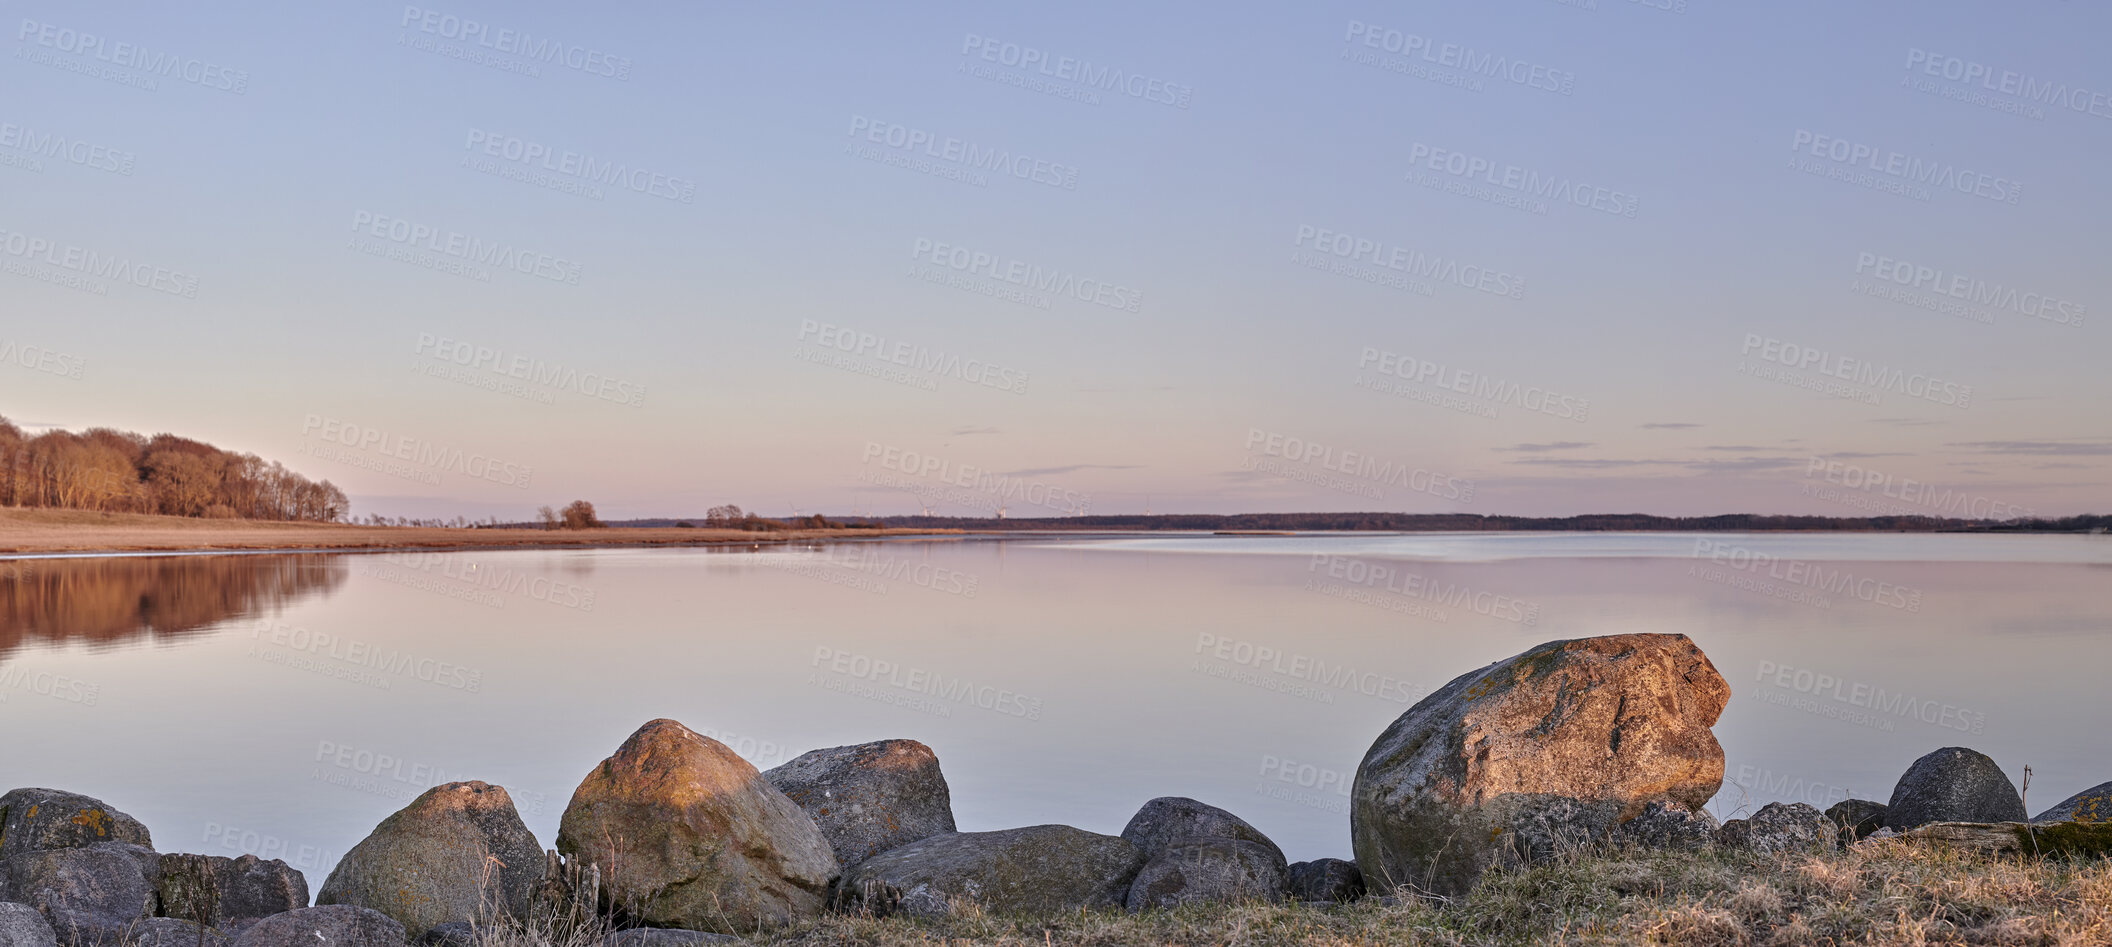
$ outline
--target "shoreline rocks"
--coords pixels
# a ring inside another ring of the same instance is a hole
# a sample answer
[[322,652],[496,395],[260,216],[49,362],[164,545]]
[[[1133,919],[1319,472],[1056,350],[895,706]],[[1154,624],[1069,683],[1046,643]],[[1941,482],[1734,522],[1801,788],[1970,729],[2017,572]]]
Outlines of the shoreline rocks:
[[761,775],[814,819],[840,866],[851,867],[871,856],[933,835],[956,831],[950,792],[934,752],[919,741],[896,739],[810,751]]
[[1062,825],[1042,825],[1005,830],[935,835],[874,856],[846,872],[838,889],[838,905],[845,910],[930,917],[951,914],[955,900],[971,901],[996,912],[1047,916],[1087,908],[1125,906],[1129,888],[1144,863],[1143,853],[1127,839],[1093,833]]
[[1995,761],[1983,754],[1963,747],[1946,747],[1931,752],[1916,760],[1899,780],[1885,809],[1885,825],[1904,833],[1925,824],[1941,822],[1993,823],[2026,821],[2026,813],[2019,791]]
[[1721,788],[1724,755],[1711,729],[1729,700],[1730,688],[1699,648],[1685,635],[1633,634],[1550,642],[1456,678],[1408,710],[1379,736],[1356,771],[1350,820],[1357,863],[1368,884],[1448,896],[1463,894],[1492,866],[1529,863],[1564,849],[1598,841],[1656,801],[1698,810]]
[[533,890],[544,874],[543,849],[518,815],[506,789],[479,781],[449,783],[431,788],[387,818],[341,858],[316,896],[315,905],[350,905],[375,909],[403,925],[409,936],[418,938],[439,924],[485,917],[496,910],[527,917]]
[[559,852],[600,868],[604,906],[633,922],[649,926],[731,933],[784,924],[821,913],[840,866],[815,820],[729,748],[672,720],[658,719],[643,725],[581,782],[562,817],[557,842]]

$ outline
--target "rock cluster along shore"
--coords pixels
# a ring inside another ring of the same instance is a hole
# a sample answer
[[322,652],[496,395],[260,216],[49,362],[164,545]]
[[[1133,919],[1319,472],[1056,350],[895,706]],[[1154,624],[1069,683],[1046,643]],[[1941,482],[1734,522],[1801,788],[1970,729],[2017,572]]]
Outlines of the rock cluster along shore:
[[474,781],[438,785],[383,821],[338,863],[310,906],[305,878],[279,860],[156,853],[146,826],[93,797],[30,787],[0,795],[0,947],[121,944],[294,947],[468,943],[469,923],[584,903],[612,923],[607,947],[676,947],[795,922],[831,911],[934,917],[971,905],[1001,914],[1048,915],[1095,908],[1133,911],[1236,901],[1338,903],[1375,891],[1451,897],[1469,891],[1485,872],[1607,842],[1668,850],[1732,845],[1764,853],[1820,852],[1892,835],[2022,854],[2101,851],[2112,836],[2112,781],[2081,792],[2026,823],[2022,797],[1993,760],[1968,748],[1940,748],[1915,761],[1885,803],[1851,799],[1826,810],[1778,802],[1721,825],[1701,807],[1722,787],[1723,753],[1711,731],[1731,692],[1707,658],[1686,636],[1637,634],[1552,642],[1458,677],[1396,719],[1375,741],[1356,772],[1350,817],[1354,858],[1291,863],[1265,834],[1231,812],[1180,796],[1148,800],[1117,836],[1057,824],[961,833],[937,756],[923,743],[899,739],[812,751],[766,773],[675,720],[648,721],[584,777],[562,816],[553,853],[543,850],[502,787]]

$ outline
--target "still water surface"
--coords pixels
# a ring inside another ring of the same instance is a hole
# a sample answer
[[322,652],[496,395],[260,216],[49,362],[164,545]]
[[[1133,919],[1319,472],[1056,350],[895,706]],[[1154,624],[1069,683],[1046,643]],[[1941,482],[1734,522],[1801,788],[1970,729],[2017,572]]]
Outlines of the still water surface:
[[669,716],[722,740],[763,769],[811,748],[893,737],[921,739],[939,753],[964,831],[1058,822],[1112,834],[1150,796],[1187,795],[1234,810],[1272,835],[1293,859],[1347,855],[1347,787],[1361,755],[1388,721],[1448,679],[1546,640],[1626,632],[1683,632],[1698,640],[1735,691],[1716,731],[1727,752],[1727,782],[1712,806],[1727,818],[1769,802],[1883,798],[1913,758],[1943,745],[1968,745],[1993,755],[2014,777],[2033,766],[2032,811],[2111,777],[2112,539],[2069,536],[1474,534],[938,540],[766,548],[80,558],[0,561],[0,788],[38,784],[93,794],[147,822],[161,851],[253,852],[297,865],[317,888],[336,859],[384,817],[436,782],[477,778],[505,785],[546,847],[577,782],[644,720]]

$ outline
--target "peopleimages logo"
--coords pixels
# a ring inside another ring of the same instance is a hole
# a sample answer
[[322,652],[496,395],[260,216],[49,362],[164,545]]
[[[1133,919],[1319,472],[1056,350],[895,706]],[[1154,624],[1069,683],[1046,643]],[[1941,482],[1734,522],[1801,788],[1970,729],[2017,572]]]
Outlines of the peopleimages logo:
[[1189,108],[1193,87],[1068,56],[1053,55],[1041,49],[970,33],[965,36],[961,53],[991,63],[1108,92],[1183,109]]
[[360,451],[367,451],[434,471],[459,473],[471,477],[522,489],[528,488],[533,468],[450,447],[446,447],[329,417],[309,414],[304,417],[302,432],[304,437],[317,436],[327,445],[334,444]]
[[1719,564],[1750,575],[1763,576],[1786,584],[1850,597],[1865,602],[1918,613],[1923,590],[1857,575],[1847,569],[1794,559],[1784,559],[1740,545],[1701,538],[1696,540],[1689,558]]
[[1362,482],[1391,487],[1402,487],[1443,499],[1464,503],[1471,502],[1475,487],[1474,482],[1388,460],[1381,462],[1371,455],[1258,428],[1250,428],[1246,441],[1251,469],[1287,475],[1279,465],[1250,463],[1257,448],[1264,455],[1351,478],[1351,483]]
[[1138,313],[1143,293],[1136,289],[1037,265],[984,251],[918,237],[913,244],[913,259],[961,272],[1027,288],[1035,292],[1048,293],[1131,313]]
[[[465,157],[465,164],[477,155],[499,159],[518,166],[517,171],[542,171],[572,179],[573,184],[555,189],[576,191],[580,186],[597,185],[621,189],[686,204],[694,203],[697,182],[568,150],[555,149],[545,144],[516,137],[472,128],[467,131],[465,149],[472,154]],[[497,174],[497,166],[485,162],[481,165],[469,165],[475,170]],[[539,179],[528,183],[544,183]]]
[[[2112,95],[2084,87],[2039,78],[2007,69],[1999,69],[1974,61],[1914,47],[1908,50],[1905,67],[1909,74],[1902,80],[1912,88],[1915,74],[1943,79],[1949,82],[2014,97],[2034,106],[2051,106],[2112,120]],[[2004,103],[1998,110],[2018,112],[2037,119],[2037,109],[2019,104]],[[1992,102],[1974,101],[1970,103],[1998,107]]]
[[1356,262],[1362,262],[1419,278],[1450,284],[1498,296],[1516,299],[1524,296],[1525,279],[1516,275],[1402,246],[1309,225],[1299,225],[1294,235],[1294,246]]
[[853,115],[847,134],[858,142],[879,145],[898,153],[955,165],[957,170],[983,171],[1068,190],[1076,190],[1078,171],[1075,167],[950,136],[943,137],[924,129]]
[[1902,369],[1747,332],[1740,349],[1742,355],[1756,355],[1763,360],[1825,377],[1839,379],[1876,391],[1887,391],[1963,410],[1971,405],[1972,387],[1919,372],[1910,373]]
[[[2063,326],[2078,327],[2083,324],[2086,307],[2070,300],[1990,282],[1940,268],[1912,263],[1866,251],[1858,253],[1855,271],[1858,276],[1912,290],[2052,322]],[[1858,279],[1854,289],[1867,292]]]
[[120,68],[134,70],[152,77],[174,78],[203,87],[239,94],[247,94],[249,76],[246,71],[195,58],[187,58],[98,35],[25,18],[18,29],[18,41],[29,42],[59,52],[82,56]]
[[400,25],[420,32],[545,64],[560,65],[583,73],[628,81],[633,63],[627,57],[615,56],[601,50],[532,36],[517,30],[502,28],[494,29],[488,24],[414,6],[405,6]]
[[[1476,77],[1505,81],[1528,88],[1568,95],[1573,93],[1575,73],[1448,42],[1437,42],[1423,35],[1349,20],[1343,42],[1409,58]],[[1469,87],[1479,92],[1479,84]],[[1352,50],[1344,49],[1347,58]]]
[[1889,182],[1869,182],[1852,179],[1849,183],[1890,184],[1879,189],[1915,195],[1898,189],[1905,186],[1917,185],[1943,190],[1949,190],[1992,201],[2014,205],[2019,202],[2023,185],[2017,181],[1944,162],[1929,161],[1872,145],[1798,128],[1794,131],[1792,141],[1792,167],[1806,171],[1824,170],[1818,167],[1797,164],[1806,155],[1831,161],[1845,171],[1870,172],[1890,178]]
[[1461,151],[1438,148],[1417,141],[1410,146],[1409,161],[1411,168],[1408,180],[1423,186],[1435,186],[1418,172],[1425,169],[1447,175],[1461,182],[1487,186],[1510,195],[1466,194],[1544,214],[1545,206],[1534,201],[1549,201],[1570,204],[1617,216],[1632,218],[1637,214],[1638,198],[1634,195],[1602,186],[1579,183],[1569,178],[1544,175],[1536,171]]
[[487,266],[559,282],[576,285],[580,277],[580,264],[565,259],[503,243],[489,242],[454,231],[364,210],[353,212],[352,230],[355,234],[385,240],[413,250],[428,252],[482,266]]

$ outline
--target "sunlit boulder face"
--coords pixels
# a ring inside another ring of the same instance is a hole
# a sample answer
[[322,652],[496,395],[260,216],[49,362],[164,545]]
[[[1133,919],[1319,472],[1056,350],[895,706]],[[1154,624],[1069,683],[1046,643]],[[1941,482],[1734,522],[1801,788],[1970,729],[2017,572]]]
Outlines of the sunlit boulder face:
[[376,909],[402,924],[411,938],[421,937],[438,924],[486,917],[488,911],[527,917],[532,890],[544,871],[543,849],[521,819],[504,787],[471,780],[435,786],[381,823],[339,861],[315,899],[318,905],[344,904]]
[[1723,753],[1711,729],[1729,700],[1730,688],[1699,648],[1684,634],[1633,634],[1551,642],[1456,678],[1402,715],[1374,742],[1357,771],[1352,798],[1352,834],[1357,863],[1368,885],[1450,896],[1466,892],[1490,866],[1538,860],[1566,847],[1600,840],[1654,802],[1673,803],[1698,812],[1722,785]]
[[663,718],[644,725],[581,782],[562,818],[556,846],[562,853],[599,867],[608,905],[639,925],[728,933],[749,932],[820,914],[839,868],[829,843],[813,819],[727,746]]

